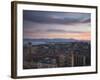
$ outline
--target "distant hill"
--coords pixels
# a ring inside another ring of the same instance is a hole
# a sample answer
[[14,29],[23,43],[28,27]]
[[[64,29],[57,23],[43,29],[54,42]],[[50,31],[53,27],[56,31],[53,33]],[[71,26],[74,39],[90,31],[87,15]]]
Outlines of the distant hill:
[[56,43],[69,42],[89,42],[91,42],[87,40],[87,41],[86,40],[82,40],[70,39],[63,39],[59,38],[55,38],[53,39],[24,39],[24,42],[22,43],[27,44],[29,42],[30,42],[34,45],[43,44],[52,43]]

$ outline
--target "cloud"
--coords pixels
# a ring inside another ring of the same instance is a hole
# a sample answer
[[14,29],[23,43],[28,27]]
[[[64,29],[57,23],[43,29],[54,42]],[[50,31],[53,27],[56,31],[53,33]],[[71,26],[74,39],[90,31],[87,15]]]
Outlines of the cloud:
[[79,21],[82,23],[87,23],[91,22],[91,19],[89,18],[85,18]]
[[[89,23],[90,21],[90,14],[88,13],[83,13],[69,12],[58,12],[44,11],[36,11],[24,10],[23,13],[23,20],[26,20],[39,23],[54,24],[66,24],[70,25],[68,24],[82,23]],[[87,19],[88,17],[88,21]]]
[[73,31],[69,30],[71,31],[59,29],[47,29],[49,30],[45,30],[45,32],[58,33],[83,33],[87,31]]
[[88,33],[85,31],[81,32],[83,31],[70,31],[59,29],[52,29],[44,30],[36,29],[38,30],[33,30],[29,29],[31,30],[24,30],[24,34],[47,34],[54,33],[63,34],[61,33],[70,34],[68,33],[73,34],[75,33],[76,34],[84,33]]
[[48,32],[55,32],[59,33],[66,32],[66,30],[56,29],[49,29],[45,31]]

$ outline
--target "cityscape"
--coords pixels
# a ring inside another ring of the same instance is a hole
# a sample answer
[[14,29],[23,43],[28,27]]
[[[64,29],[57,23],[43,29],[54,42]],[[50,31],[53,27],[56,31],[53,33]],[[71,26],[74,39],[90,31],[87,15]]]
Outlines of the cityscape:
[[[89,56],[91,56],[90,52],[91,54],[90,50],[91,52],[90,46],[90,42],[88,41],[80,41],[74,42],[74,40],[70,42],[60,42],[61,38],[58,42],[53,42],[51,41],[43,44],[42,42],[37,45],[35,44],[36,45],[32,45],[32,42],[28,42],[28,43],[24,45],[23,52],[24,50],[23,54],[24,52],[24,64],[23,68],[26,69],[42,68],[49,68],[64,67],[70,67],[85,66],[90,66],[91,64],[91,57]],[[35,41],[34,39],[33,41]],[[42,40],[43,42],[43,39]]]

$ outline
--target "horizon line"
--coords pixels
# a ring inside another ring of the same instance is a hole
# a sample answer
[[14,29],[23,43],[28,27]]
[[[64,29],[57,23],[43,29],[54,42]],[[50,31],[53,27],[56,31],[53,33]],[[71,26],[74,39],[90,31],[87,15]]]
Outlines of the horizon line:
[[68,39],[79,40],[90,41],[92,40],[86,39],[88,40],[84,39],[80,39],[70,38],[22,38],[25,39]]

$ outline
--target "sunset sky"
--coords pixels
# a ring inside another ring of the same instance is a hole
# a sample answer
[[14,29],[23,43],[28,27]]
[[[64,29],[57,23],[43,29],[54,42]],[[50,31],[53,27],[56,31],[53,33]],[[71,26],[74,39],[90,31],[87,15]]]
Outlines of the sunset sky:
[[84,13],[68,12],[59,12],[43,11],[36,11],[24,10],[23,13],[23,31],[24,39],[26,38],[33,39],[48,38],[52,39],[53,38],[60,38],[71,39],[86,40],[90,40],[91,36],[91,14],[89,13]]

